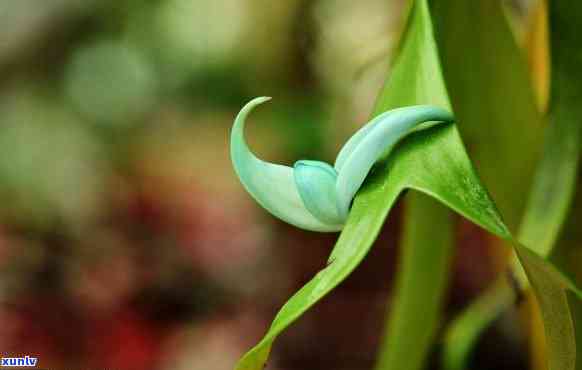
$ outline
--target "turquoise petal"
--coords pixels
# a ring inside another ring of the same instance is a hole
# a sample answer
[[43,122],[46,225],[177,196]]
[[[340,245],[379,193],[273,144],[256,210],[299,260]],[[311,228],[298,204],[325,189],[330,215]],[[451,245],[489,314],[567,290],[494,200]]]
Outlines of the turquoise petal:
[[350,156],[357,146],[364,138],[371,129],[375,127],[375,125],[383,120],[393,113],[393,111],[387,111],[377,116],[358,130],[355,134],[351,136],[341,149],[336,158],[334,166],[335,169],[338,173],[340,171],[348,157]]
[[264,208],[275,216],[291,224],[303,229],[322,232],[340,230],[342,226],[334,225],[329,225],[315,218],[306,208],[297,190],[292,168],[285,166],[265,162],[257,158],[249,149],[244,139],[244,126],[247,115],[258,105],[270,99],[266,97],[259,97],[246,104],[237,116],[231,134],[231,158],[236,172],[243,185],[253,198]]
[[439,107],[418,105],[396,109],[382,114],[358,131],[340,152],[336,161],[336,170],[339,166],[336,186],[338,199],[338,207],[342,216],[347,216],[352,199],[361,186],[373,166],[381,156],[386,155],[392,150],[396,143],[416,128],[421,124],[433,121],[438,122],[452,122],[454,118],[451,113]]
[[295,163],[294,168],[294,176],[300,196],[309,212],[318,219],[328,224],[337,225],[338,231],[345,222],[345,218],[340,215],[337,206],[336,181],[337,177],[337,173],[332,166],[324,162],[318,161],[303,160]]

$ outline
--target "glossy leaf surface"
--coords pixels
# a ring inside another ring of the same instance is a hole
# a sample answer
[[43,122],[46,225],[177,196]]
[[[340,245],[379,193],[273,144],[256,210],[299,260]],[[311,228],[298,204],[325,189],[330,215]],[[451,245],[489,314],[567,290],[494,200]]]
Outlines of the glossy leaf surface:
[[[577,45],[577,29],[582,26],[582,19],[576,15],[581,13],[569,5],[554,1],[550,3],[551,27],[551,102],[542,157],[536,169],[534,180],[528,198],[524,216],[520,224],[518,236],[519,240],[545,258],[549,258],[563,226],[573,196],[579,162],[582,111],[576,101],[582,100],[582,89],[576,82],[575,76],[581,76],[578,65],[571,52]],[[447,370],[463,370],[472,348],[481,332],[498,316],[494,314],[512,303],[512,298],[498,285],[489,289],[486,295],[470,306],[452,325],[448,331],[444,354],[444,360]],[[535,13],[545,14],[544,1],[539,1]],[[538,19],[536,23],[543,28],[546,23]],[[483,306],[481,302],[487,300],[491,304]],[[531,33],[543,34],[543,29]],[[490,311],[483,312],[484,307],[489,307]],[[490,322],[484,322],[484,318],[488,318]],[[494,27],[490,22],[487,28]],[[501,64],[499,68],[508,68]]]

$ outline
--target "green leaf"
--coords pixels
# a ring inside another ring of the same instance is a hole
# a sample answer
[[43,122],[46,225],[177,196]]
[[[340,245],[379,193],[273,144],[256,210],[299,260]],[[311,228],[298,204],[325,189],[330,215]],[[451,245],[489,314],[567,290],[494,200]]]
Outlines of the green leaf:
[[539,256],[527,248],[518,246],[516,249],[531,284],[535,292],[540,307],[545,330],[549,370],[575,369],[576,357],[576,341],[572,317],[567,298],[568,288],[561,275]]
[[[582,2],[549,1],[549,12],[551,55],[551,73],[552,79],[551,88],[550,128],[555,141],[553,147],[546,150],[553,152],[555,161],[560,161],[560,165],[553,168],[556,184],[548,190],[554,199],[540,200],[540,208],[547,206],[548,215],[556,219],[556,225],[548,232],[555,238],[560,231],[561,225],[565,219],[569,208],[575,209],[570,205],[577,179],[582,142],[582,107],[580,103],[582,99],[582,70],[580,66],[582,55],[579,46],[579,37],[582,26]],[[580,227],[577,221],[577,212],[570,215],[570,219],[563,233],[564,236],[555,247],[555,259],[561,268],[566,271],[570,270],[569,263],[561,264],[560,259],[570,260],[566,257],[570,251],[578,250],[580,238],[566,241],[566,235],[579,234]],[[577,354],[576,359],[576,369],[582,369],[582,303],[579,296],[569,293],[568,298],[569,307],[571,311],[576,335]],[[540,221],[539,212],[535,220],[534,225]],[[577,198],[582,197],[578,191]],[[546,171],[550,174],[551,168]]]
[[452,214],[445,208],[426,195],[411,192],[406,199],[406,203],[403,236],[400,244],[401,254],[398,266],[395,291],[386,324],[385,333],[381,343],[381,348],[375,369],[421,369],[430,350],[440,323],[442,304],[451,271],[451,261],[454,244],[454,226]]
[[[582,115],[582,110],[577,102],[582,101],[582,88],[577,81],[582,80],[582,73],[579,67],[580,60],[572,57],[571,51],[578,46],[578,29],[582,26],[582,5],[577,5],[578,9],[558,1],[552,1],[550,9],[552,75],[551,103],[548,126],[546,132],[542,158],[537,168],[524,215],[519,228],[519,240],[543,257],[548,258],[563,226],[574,192],[581,148],[580,138],[582,125],[579,119]],[[512,300],[498,284],[488,289],[484,297],[469,306],[461,316],[453,322],[448,330],[444,354],[445,370],[459,370],[463,369],[477,337],[496,317],[495,313],[500,312],[500,308],[510,305]],[[490,301],[490,312],[483,312],[482,300]],[[487,28],[495,27],[493,23],[488,21]],[[499,68],[508,68],[505,64],[498,63]],[[488,318],[490,322],[485,322],[484,318]],[[464,342],[470,338],[470,342]]]
[[544,146],[544,154],[537,170],[535,180],[531,190],[525,215],[521,225],[519,235],[522,242],[531,247],[542,256],[549,257],[556,242],[563,226],[574,195],[581,147],[580,142],[581,126],[578,117],[572,117],[571,106],[564,106],[564,104],[553,104],[553,111],[550,117],[550,124],[547,130],[547,137]]
[[[460,132],[467,143],[478,171],[512,231],[517,229],[526,203],[540,140],[541,122],[533,92],[530,86],[527,66],[510,28],[499,0],[435,0],[431,1],[438,43],[443,63],[444,74],[449,88]],[[480,333],[487,328],[504,308],[512,304],[512,298],[503,287],[508,282],[499,282],[487,289],[484,296],[471,304],[451,323],[446,332],[442,359],[447,370],[463,370]],[[459,50],[463,51],[459,58]]]
[[[365,200],[361,200],[362,196],[358,196],[352,209],[347,223],[330,257],[328,266],[323,269],[308,283],[291,298],[280,310],[264,338],[240,360],[237,366],[237,370],[257,370],[262,369],[267,359],[271,346],[277,335],[341,282],[361,261],[374,241],[383,223],[384,218],[399,194],[399,189],[392,192],[382,199],[382,207],[372,206],[368,207]],[[362,193],[367,193],[364,189]]]
[[496,203],[510,230],[516,231],[523,213],[539,155],[543,136],[543,122],[538,111],[525,59],[516,43],[499,0],[432,0],[437,41],[443,65],[443,72],[449,91],[459,130],[468,147],[480,177]]
[[[580,343],[582,343],[582,302],[579,297],[574,293],[568,292],[567,296],[569,305],[573,320],[574,329],[576,336],[576,342],[577,348],[580,348]],[[578,355],[579,352],[577,352],[576,361],[576,369],[582,369],[582,356]]]
[[[410,104],[409,106],[386,110],[388,104],[382,104],[383,110],[387,111],[376,118],[387,116],[368,129],[366,125],[361,131],[365,132],[365,136],[361,139],[357,134],[353,137],[359,142],[352,150],[351,144],[344,161],[337,162],[338,171],[337,190],[340,210],[347,215],[351,201],[362,184],[375,163],[383,154],[388,155],[401,139],[415,130],[430,127],[431,122],[453,122],[453,116],[449,111],[429,105],[418,105]],[[340,154],[345,153],[343,150]],[[352,143],[348,141],[348,145]]]
[[582,26],[582,4],[565,4],[559,1],[550,1],[551,74],[552,78],[550,100],[549,126],[547,130],[543,156],[536,173],[535,181],[528,202],[528,207],[520,228],[520,241],[533,248],[540,255],[548,257],[563,225],[574,193],[581,149],[582,119],[582,108],[579,103],[582,99],[582,72],[580,68],[582,53],[578,52],[578,55],[572,53],[579,45],[579,31]]
[[[411,194],[408,200],[405,216],[404,235],[400,245],[401,253],[392,306],[389,309],[375,370],[414,370],[422,368],[430,348],[440,321],[440,311],[450,272],[450,262],[454,231],[451,214],[444,207],[427,197]],[[393,67],[391,78],[381,94],[377,105],[378,109],[421,103],[439,104],[450,109],[450,105],[441,71],[433,33],[433,28],[426,3],[422,2],[414,4],[402,43],[400,53]],[[440,169],[439,163],[447,163],[449,158],[436,158],[430,163],[430,156],[427,152],[426,158],[418,158],[411,161],[423,165],[418,171],[434,170],[430,166],[435,163],[435,171]],[[414,163],[410,167],[405,163],[402,168],[404,172],[408,166],[412,174]],[[454,136],[456,132],[449,131]]]
[[445,334],[443,351],[442,356],[443,368],[447,370],[463,370],[467,361],[468,356],[472,351],[480,335],[515,299],[515,293],[507,280],[506,276],[504,275],[497,279],[495,283],[491,286],[482,294],[450,324]]
[[[411,134],[384,160],[379,163],[356,196],[345,227],[330,256],[329,264],[301,289],[282,307],[263,339],[241,359],[237,366],[237,370],[258,370],[263,368],[275,339],[288,326],[347,277],[366,255],[382,226],[385,218],[400,194],[406,189],[412,189],[428,195],[501,238],[512,241],[512,236],[502,220],[493,202],[479,180],[466,153],[455,124],[444,124]],[[432,33],[430,14],[426,0],[416,0],[414,4],[398,58],[386,87],[381,94],[375,112],[399,106],[430,103],[448,109],[449,105],[440,69],[436,45]],[[402,300],[402,307],[412,307],[411,302],[423,302],[408,310],[393,308],[393,334],[388,334],[389,347],[388,368],[400,370],[416,369],[420,365],[429,345],[437,322],[440,297],[447,278],[438,267],[425,275],[401,277],[418,279],[424,290],[432,278],[435,289],[427,303],[422,299],[427,293],[410,280],[401,279],[399,296]],[[562,299],[555,300],[551,297],[561,297],[569,286],[551,266],[535,254],[520,246],[516,246],[529,276],[535,279],[532,284],[540,300],[548,337],[551,370],[572,370],[572,328],[568,307]],[[424,249],[404,251],[405,255],[419,256],[431,253],[446,262],[449,254],[447,234],[440,234],[432,241],[426,227],[427,218],[420,218],[415,230],[407,224],[409,244]],[[423,198],[413,200],[410,210],[423,209],[448,228],[446,211],[433,201]],[[412,360],[405,355],[409,349],[402,346],[419,343],[419,359]],[[414,325],[414,330],[408,331],[406,322],[418,320],[427,310],[431,312],[423,325]],[[412,256],[408,261],[420,259]]]
[[[560,140],[553,149],[557,156],[561,154],[562,165],[556,167],[554,172],[562,187],[552,189],[552,198],[558,197],[554,193],[562,193],[567,200],[572,195],[580,158],[582,134],[582,83],[582,71],[580,67],[582,60],[582,54],[579,47],[579,33],[582,26],[582,3],[574,2],[569,4],[558,1],[550,1],[549,6],[552,71],[550,124],[554,127],[555,136],[561,136]],[[570,270],[568,264],[560,263],[567,258],[569,247],[578,248],[579,244],[579,224],[577,220],[579,214],[577,206],[572,208],[570,218],[557,246],[555,256],[558,263],[566,270]],[[557,215],[563,218],[569,206],[568,202],[564,201],[562,206],[554,204],[544,203]],[[575,201],[579,202],[582,198],[582,194],[578,191]]]

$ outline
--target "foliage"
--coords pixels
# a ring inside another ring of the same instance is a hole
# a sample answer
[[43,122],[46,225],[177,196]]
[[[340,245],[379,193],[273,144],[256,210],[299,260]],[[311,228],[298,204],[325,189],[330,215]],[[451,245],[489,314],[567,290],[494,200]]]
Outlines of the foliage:
[[[569,291],[579,298],[577,287],[540,255],[547,247],[537,245],[541,241],[524,238],[528,245],[523,247],[506,227],[491,198],[479,180],[456,130],[455,125],[438,126],[413,134],[379,165],[356,197],[346,225],[329,258],[328,265],[283,306],[263,340],[239,361],[237,369],[259,369],[263,367],[273,342],[278,334],[344,279],[359,263],[368,251],[386,216],[403,189],[412,189],[428,195],[513,245],[540,305],[544,322],[548,348],[548,363],[551,370],[575,368],[576,354],[575,334],[568,298]],[[377,369],[417,369],[421,367],[435,331],[442,294],[446,281],[446,269],[451,241],[446,212],[429,199],[417,195],[410,199],[409,223],[416,223],[413,235],[405,233],[404,252],[397,292],[398,300],[390,316],[389,325]],[[484,101],[483,108],[461,101],[457,104],[465,109],[457,118],[461,121],[468,119],[478,133],[488,120],[500,126],[486,129],[500,141],[485,140],[478,158],[491,182],[499,176],[498,168],[508,170],[503,181],[495,181],[495,195],[500,199],[512,225],[516,225],[524,194],[513,195],[513,188],[528,188],[523,166],[530,167],[537,149],[536,140],[525,135],[515,138],[506,122],[522,124],[525,134],[539,130],[524,127],[539,121],[533,93],[528,93],[527,76],[523,67],[520,73],[489,71],[493,75],[515,80],[508,84],[525,93],[516,92],[516,96],[526,100],[510,103],[498,94],[489,75],[484,72],[482,82],[466,84],[455,93],[461,98]],[[400,106],[419,104],[430,104],[450,108],[433,31],[432,17],[427,1],[419,0],[413,3],[408,23],[394,68],[376,106],[376,113]],[[487,24],[499,33],[483,31],[481,39],[485,47],[491,36],[507,50],[509,71],[518,68],[519,59],[511,40],[507,39],[509,28],[505,26],[500,7],[484,0],[476,8],[460,2],[442,8],[448,11],[456,9],[469,21],[468,11],[482,10],[483,14],[493,13],[500,26]],[[524,140],[528,149],[520,152],[518,157],[510,156],[516,140]],[[538,175],[531,208],[536,211],[536,193],[541,185]],[[481,329],[494,314],[488,314],[484,321],[470,320]],[[477,47],[477,59],[486,59],[487,49]],[[504,166],[493,166],[498,156],[507,157]],[[560,224],[562,211],[558,211],[559,215],[551,224]],[[459,364],[453,360],[446,365],[458,369]],[[469,90],[479,86],[488,86],[473,93]],[[433,247],[433,255],[421,251]],[[543,173],[545,165],[543,161],[538,173]],[[434,221],[429,215],[438,218],[443,224]],[[473,335],[460,341],[473,341]],[[503,300],[512,296],[504,293]],[[458,84],[452,83],[453,92]]]

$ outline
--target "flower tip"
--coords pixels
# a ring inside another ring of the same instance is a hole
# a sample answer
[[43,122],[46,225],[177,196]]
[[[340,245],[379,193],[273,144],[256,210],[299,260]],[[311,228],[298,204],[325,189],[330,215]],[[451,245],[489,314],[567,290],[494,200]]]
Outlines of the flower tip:
[[[267,101],[271,100],[271,97],[267,97],[263,96],[264,97],[257,97],[246,103],[240,111],[235,119],[234,128],[240,127],[241,131],[244,126],[244,122],[248,114],[258,106]],[[233,135],[236,131],[233,131]]]
[[256,107],[261,104],[272,99],[271,97],[261,96],[263,97],[257,97],[246,103],[239,114],[240,117],[241,113],[244,118],[247,114]]
[[272,97],[266,96],[261,96],[263,97],[258,97],[252,100],[255,102],[258,104],[259,104],[263,103],[272,99]]

